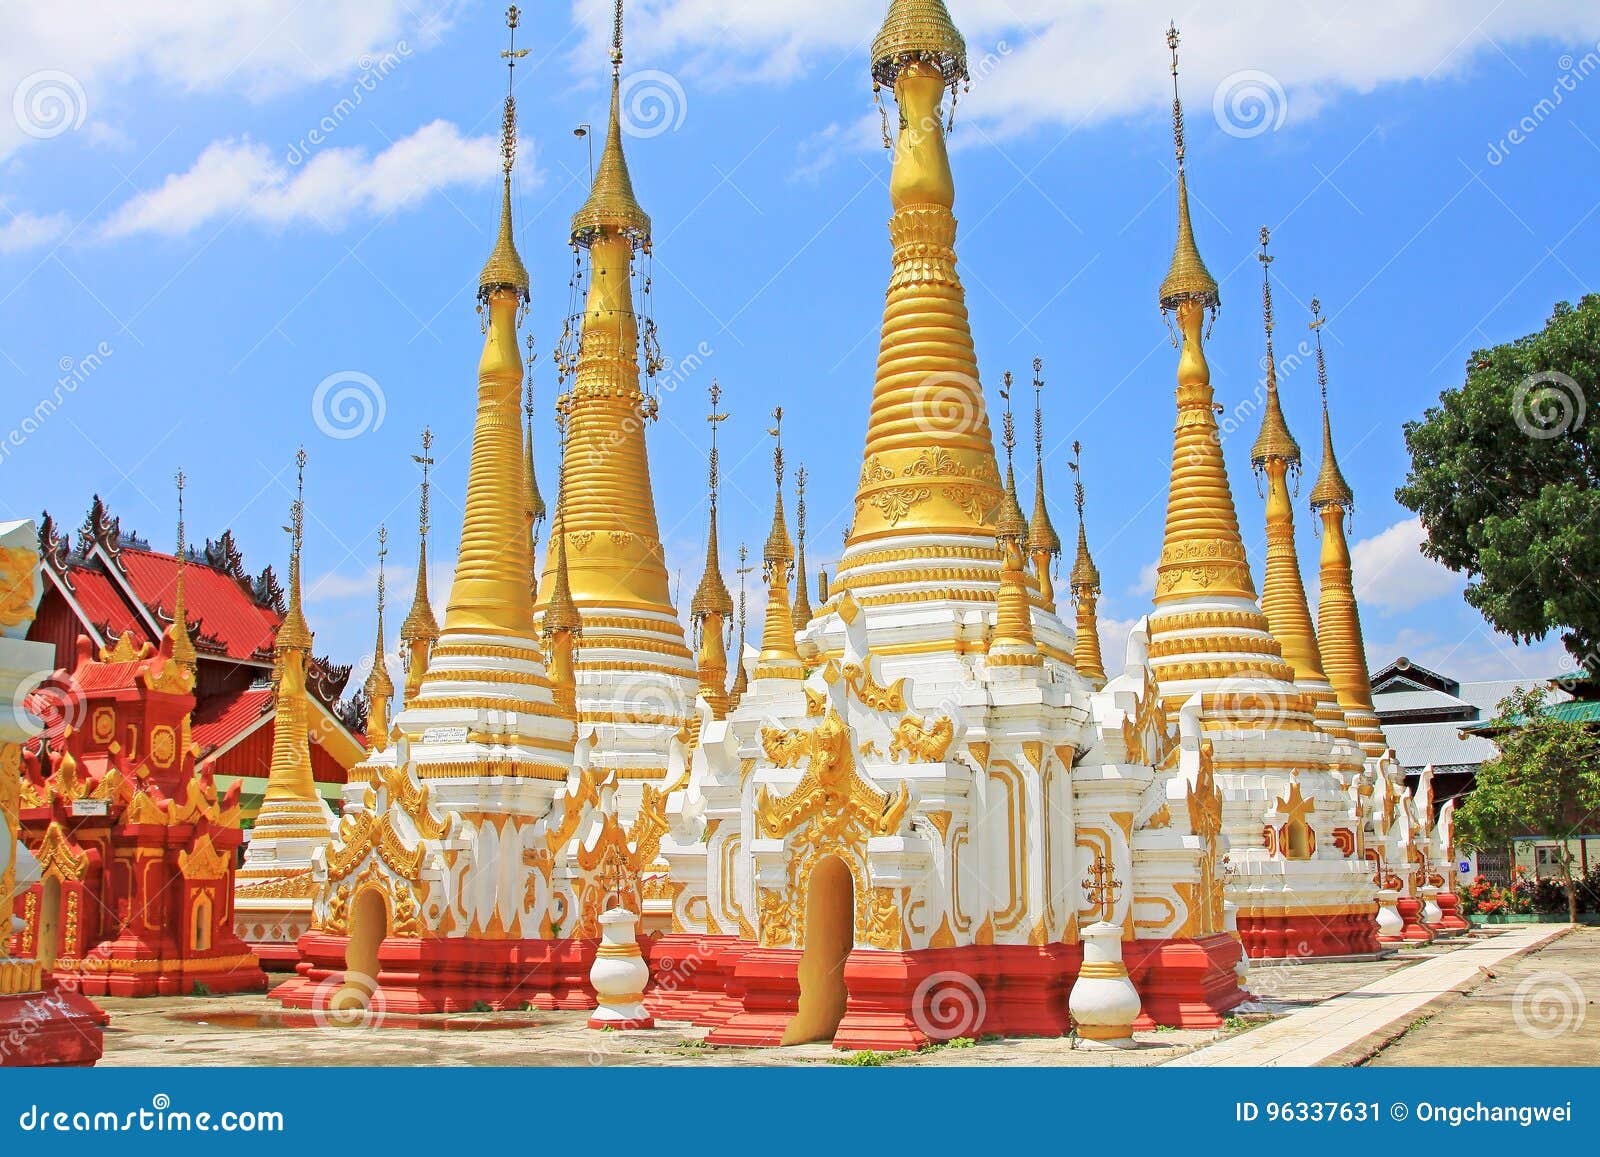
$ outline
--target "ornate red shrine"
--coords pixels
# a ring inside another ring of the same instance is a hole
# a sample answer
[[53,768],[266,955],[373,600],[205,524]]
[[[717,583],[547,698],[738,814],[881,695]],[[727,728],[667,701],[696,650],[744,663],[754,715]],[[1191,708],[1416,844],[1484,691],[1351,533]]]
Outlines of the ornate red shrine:
[[265,987],[265,976],[233,927],[234,870],[241,839],[238,784],[219,797],[210,764],[197,766],[191,727],[196,704],[194,666],[179,594],[177,621],[156,648],[127,636],[95,658],[90,640],[80,637],[72,670],[57,673],[54,683],[65,691],[28,703],[47,728],[24,749],[20,803],[21,836],[40,864],[40,880],[15,900],[21,956],[36,956],[48,973],[90,995],[138,996],[245,991]]

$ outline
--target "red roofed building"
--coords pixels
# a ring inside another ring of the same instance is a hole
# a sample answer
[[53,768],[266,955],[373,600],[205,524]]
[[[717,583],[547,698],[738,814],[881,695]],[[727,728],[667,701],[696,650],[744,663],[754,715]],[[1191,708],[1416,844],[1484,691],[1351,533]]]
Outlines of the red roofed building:
[[[243,823],[251,826],[265,790],[274,739],[273,641],[286,609],[282,590],[270,566],[250,577],[229,531],[199,553],[191,553],[184,571],[186,614],[197,657],[192,737],[199,748],[198,761],[210,763],[219,792],[240,785]],[[112,648],[124,637],[156,648],[171,623],[179,568],[176,556],[155,551],[121,526],[96,495],[73,548],[47,512],[40,522],[40,543],[45,592],[28,638],[54,644],[58,669],[73,670],[79,636],[87,636],[95,651]],[[336,811],[349,769],[364,757],[363,740],[338,713],[338,703],[351,669],[316,660],[306,675],[310,702],[313,774],[320,792]]]

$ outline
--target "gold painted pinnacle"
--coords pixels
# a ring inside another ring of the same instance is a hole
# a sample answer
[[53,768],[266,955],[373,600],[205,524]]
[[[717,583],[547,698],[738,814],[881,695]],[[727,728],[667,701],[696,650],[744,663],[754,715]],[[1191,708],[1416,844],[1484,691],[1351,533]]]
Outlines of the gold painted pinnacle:
[[1260,230],[1261,251],[1258,256],[1263,268],[1263,312],[1266,347],[1266,402],[1261,431],[1252,449],[1252,466],[1259,471],[1271,460],[1281,460],[1292,470],[1298,470],[1301,460],[1301,449],[1289,430],[1282,411],[1277,376],[1274,343],[1274,320],[1270,274],[1270,266],[1275,259],[1266,251],[1270,241],[1270,230],[1264,226]]

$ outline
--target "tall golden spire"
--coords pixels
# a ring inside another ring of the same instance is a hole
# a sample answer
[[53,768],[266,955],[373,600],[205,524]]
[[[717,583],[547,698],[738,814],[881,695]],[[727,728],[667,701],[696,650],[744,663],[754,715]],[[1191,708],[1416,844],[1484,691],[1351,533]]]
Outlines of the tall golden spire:
[[1168,32],[1174,81],[1173,126],[1178,169],[1179,229],[1172,267],[1160,290],[1162,312],[1175,311],[1182,342],[1178,379],[1178,414],[1164,546],[1158,568],[1157,605],[1197,594],[1234,596],[1253,600],[1256,594],[1242,540],[1222,452],[1208,365],[1204,355],[1202,328],[1204,312],[1220,307],[1219,289],[1200,258],[1189,219],[1182,103],[1177,88],[1179,32],[1172,26]]
[[[851,531],[837,580],[847,589],[863,592],[875,581],[852,559],[885,551],[885,540],[927,535],[945,538],[951,567],[971,568],[974,556],[994,565],[995,514],[1003,495],[974,349],[963,287],[957,271],[955,188],[947,150],[943,97],[968,78],[966,46],[941,0],[893,0],[871,51],[874,93],[887,86],[893,93],[900,111],[890,184],[893,263],[884,312],[878,365]],[[942,558],[930,558],[926,566],[939,570]],[[969,543],[948,542],[951,537],[969,537]]]
[[547,516],[547,508],[538,485],[534,451],[534,426],[535,412],[534,393],[535,337],[530,332],[526,338],[526,381],[524,407],[525,445],[530,531],[530,591],[533,602],[538,603],[538,566],[537,559],[540,529]]
[[528,278],[512,243],[509,191],[516,144],[515,100],[510,89],[517,60],[527,51],[515,49],[514,40],[521,13],[514,6],[506,13],[512,48],[502,54],[508,61],[508,88],[502,137],[506,196],[499,242],[480,281],[479,305],[488,309],[486,342],[480,361],[478,403],[459,554],[444,625],[444,634],[507,637],[530,641],[536,637],[529,591],[531,542],[526,519],[526,471],[520,409],[523,367],[517,339],[518,311],[529,296]]
[[1322,657],[1303,584],[1297,549],[1289,477],[1300,471],[1301,451],[1286,424],[1281,405],[1274,345],[1275,326],[1270,269],[1273,259],[1269,253],[1270,231],[1264,226],[1260,233],[1263,274],[1263,320],[1265,339],[1266,402],[1262,428],[1252,450],[1252,468],[1267,478],[1266,513],[1266,563],[1261,602],[1272,633],[1294,673],[1295,682],[1312,700],[1318,724],[1331,734],[1345,735],[1345,721],[1334,691],[1324,674]]
[[1006,454],[1005,484],[996,525],[995,536],[1003,556],[996,625],[989,651],[990,665],[1037,665],[1042,661],[1032,629],[1025,552],[1029,535],[1028,523],[1020,508],[1014,474],[1015,425],[1012,407],[1012,374],[1007,371],[1001,393],[1006,405],[1003,421],[1003,443]]
[[739,566],[737,570],[739,581],[738,615],[739,627],[736,654],[736,667],[733,681],[729,690],[729,710],[736,709],[748,689],[748,677],[744,660],[747,643],[747,631],[748,611],[746,579],[756,569],[749,565],[749,547],[741,542],[739,550]]
[[1326,672],[1344,712],[1351,736],[1369,757],[1382,755],[1388,746],[1373,708],[1372,693],[1357,600],[1354,592],[1351,555],[1346,535],[1346,517],[1354,509],[1354,496],[1339,467],[1334,452],[1327,398],[1327,373],[1321,333],[1325,320],[1321,314],[1319,301],[1313,299],[1311,328],[1316,334],[1318,374],[1322,396],[1324,444],[1321,472],[1310,497],[1311,510],[1321,518],[1323,528],[1320,567],[1321,590],[1319,604],[1318,629]]
[[1101,576],[1092,558],[1087,541],[1085,521],[1085,490],[1081,467],[1081,442],[1074,441],[1071,467],[1074,477],[1074,491],[1078,517],[1078,537],[1076,557],[1069,577],[1077,613],[1074,664],[1081,675],[1097,687],[1103,685],[1106,680],[1098,631],[1097,602],[1101,592]]
[[[312,802],[318,799],[312,771],[309,735],[309,706],[306,688],[306,676],[313,640],[302,611],[301,572],[304,520],[304,471],[308,456],[303,448],[297,454],[298,479],[296,500],[291,507],[291,524],[284,528],[291,538],[288,609],[275,640],[276,685],[273,747],[262,811],[269,811],[268,805],[280,802]],[[264,818],[256,829],[264,833],[272,827]]]
[[719,410],[721,387],[714,378],[709,389],[710,409],[707,419],[710,429],[710,447],[708,463],[708,525],[705,568],[691,604],[691,617],[697,636],[699,681],[699,694],[708,701],[716,718],[723,718],[728,710],[727,671],[728,663],[724,635],[725,627],[733,613],[732,599],[722,574],[719,553],[717,508],[720,477],[720,461],[717,440],[718,428],[730,415]]
[[187,549],[185,531],[184,493],[186,485],[186,477],[181,467],[175,478],[178,508],[177,531],[177,570],[173,612],[173,622],[170,631],[173,642],[172,656],[175,661],[193,674],[197,667],[197,654],[190,634],[185,601],[185,574],[187,562]]
[[[572,595],[584,615],[615,621],[623,617],[659,619],[661,639],[645,640],[636,635],[614,634],[597,651],[627,653],[619,661],[660,665],[663,653],[672,655],[687,681],[694,678],[693,658],[685,645],[664,560],[644,430],[657,415],[657,398],[642,387],[640,373],[655,373],[653,324],[635,297],[635,288],[647,307],[650,289],[651,223],[636,199],[624,152],[619,94],[622,59],[622,5],[618,0],[611,54],[612,99],[605,145],[586,202],[572,218],[570,242],[587,260],[587,291],[577,329],[577,357],[559,359],[572,385],[558,402],[568,415],[567,450],[561,462],[567,505],[563,516]],[[543,588],[552,581],[553,553],[547,552]]]
[[1042,376],[1042,359],[1036,357],[1033,364],[1034,374],[1033,383],[1035,392],[1034,435],[1036,458],[1035,503],[1029,531],[1028,547],[1034,563],[1041,599],[1053,610],[1056,600],[1051,571],[1054,562],[1061,554],[1061,541],[1049,517],[1043,462],[1043,431],[1042,394],[1044,383]]
[[430,453],[434,438],[430,429],[425,429],[421,439],[422,453],[412,458],[422,469],[421,494],[419,508],[419,549],[413,605],[402,625],[400,635],[405,648],[406,676],[404,703],[409,705],[420,689],[433,645],[439,639],[440,631],[432,609],[428,585],[427,543],[430,526],[430,471],[433,461]]
[[[1178,85],[1178,30],[1169,26],[1166,41],[1172,54],[1174,143],[1178,170],[1178,232],[1172,264],[1158,296],[1163,316],[1175,312],[1179,347],[1177,412],[1165,529],[1150,625],[1152,667],[1170,720],[1197,690],[1217,696],[1207,709],[1220,719],[1238,718],[1244,726],[1262,726],[1255,705],[1270,699],[1298,705],[1292,674],[1259,606],[1226,469],[1210,371],[1204,351],[1206,313],[1220,306],[1220,292],[1199,254],[1189,215],[1183,111]],[[1294,731],[1311,726],[1309,710],[1302,719],[1297,709],[1280,711],[1283,727]]]
[[378,537],[377,622],[372,671],[364,685],[369,704],[368,711],[367,736],[370,747],[381,752],[386,748],[388,740],[388,706],[394,694],[394,686],[387,670],[385,625],[384,620],[386,604],[386,574],[385,567],[388,537],[386,526],[380,526]]
[[789,581],[794,562],[794,550],[787,529],[783,503],[783,485],[785,465],[781,439],[782,407],[773,411],[774,426],[768,431],[774,440],[773,462],[776,482],[773,521],[763,553],[764,571],[769,593],[763,630],[762,649],[755,674],[756,679],[800,679],[803,673],[795,643],[795,634],[790,607]]
[[803,631],[811,620],[813,613],[809,597],[805,550],[806,540],[806,504],[805,495],[808,476],[805,466],[801,463],[796,472],[797,520],[796,531],[795,597],[792,610],[792,621],[796,631]]

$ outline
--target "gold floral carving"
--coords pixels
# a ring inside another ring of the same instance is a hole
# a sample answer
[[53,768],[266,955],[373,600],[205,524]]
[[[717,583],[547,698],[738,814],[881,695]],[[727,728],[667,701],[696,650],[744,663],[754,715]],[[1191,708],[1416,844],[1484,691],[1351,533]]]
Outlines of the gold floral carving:
[[887,686],[877,683],[868,667],[860,664],[849,663],[843,665],[840,672],[846,684],[863,703],[874,710],[893,712],[903,712],[906,708],[904,692],[905,679],[899,679]]
[[793,768],[803,759],[809,761],[806,772],[791,793],[775,799],[763,785],[755,803],[757,830],[762,837],[783,839],[802,826],[815,824],[824,843],[860,845],[873,836],[893,835],[901,829],[909,803],[909,790],[903,782],[893,795],[886,794],[858,775],[850,742],[850,731],[836,711],[830,711],[822,725],[813,731],[762,729],[763,750],[778,767]]
[[14,628],[32,622],[35,616],[34,596],[35,571],[38,555],[27,547],[0,548],[0,628]]
[[897,762],[902,754],[911,762],[922,763],[942,763],[954,741],[954,724],[949,716],[942,717],[930,727],[924,719],[908,714],[901,721],[894,731],[888,755],[890,759]]
[[806,699],[806,716],[816,718],[822,717],[825,713],[827,705],[827,695],[823,692],[814,690],[808,686],[804,688]]
[[153,728],[150,738],[150,757],[157,767],[165,769],[172,767],[177,755],[177,739],[173,728],[164,726]]
[[866,500],[876,507],[890,526],[895,526],[908,515],[913,508],[931,497],[931,489],[927,487],[913,486],[901,486],[888,488],[874,492]]
[[35,854],[39,865],[41,878],[54,876],[64,882],[76,882],[82,880],[90,860],[86,852],[76,849],[70,844],[60,823],[51,822],[38,850]]
[[208,834],[197,840],[192,850],[179,853],[179,868],[185,878],[192,881],[211,881],[224,879],[233,867],[232,858],[217,849]]

